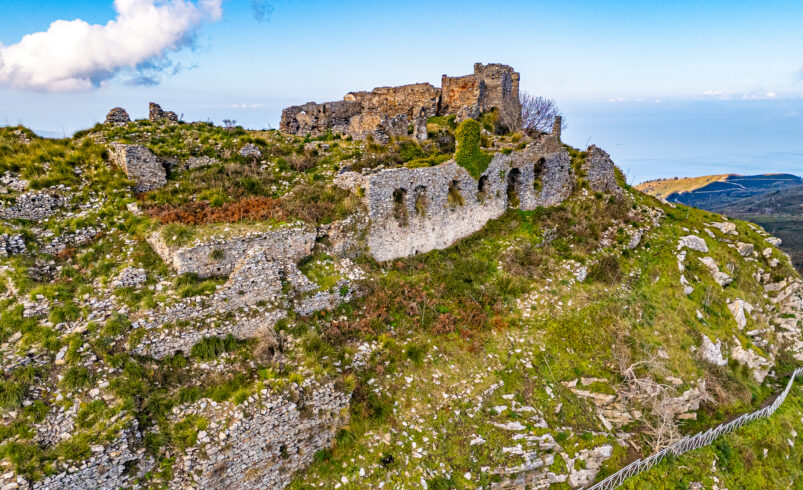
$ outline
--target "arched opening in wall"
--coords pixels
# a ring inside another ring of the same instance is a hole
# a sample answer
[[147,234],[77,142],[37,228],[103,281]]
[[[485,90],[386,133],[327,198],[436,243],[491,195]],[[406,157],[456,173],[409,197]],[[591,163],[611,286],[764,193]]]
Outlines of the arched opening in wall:
[[459,180],[452,180],[449,186],[447,197],[447,201],[450,207],[454,208],[460,206],[464,205],[464,199],[460,190],[459,184]]
[[407,191],[401,187],[393,191],[393,215],[400,226],[406,226],[408,223],[408,213],[406,201]]
[[545,158],[540,158],[534,165],[533,171],[534,177],[533,185],[536,192],[540,192],[542,188],[542,179],[545,172],[546,166]]
[[521,171],[517,168],[513,168],[508,172],[507,187],[507,191],[508,205],[511,207],[518,208],[520,204],[519,196],[521,176]]
[[426,186],[417,186],[414,190],[414,209],[417,216],[425,217],[427,213],[428,203],[427,191]]
[[477,195],[477,199],[481,204],[486,199],[487,195],[487,191],[488,183],[487,185],[488,177],[484,175],[479,178],[478,184]]

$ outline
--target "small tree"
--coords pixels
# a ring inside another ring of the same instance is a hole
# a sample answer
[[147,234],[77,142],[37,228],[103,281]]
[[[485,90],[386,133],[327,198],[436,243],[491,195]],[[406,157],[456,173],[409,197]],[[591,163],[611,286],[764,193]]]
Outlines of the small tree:
[[527,134],[531,136],[541,133],[548,133],[552,131],[555,118],[562,115],[555,101],[541,96],[534,96],[524,91],[520,96],[522,107],[522,130]]

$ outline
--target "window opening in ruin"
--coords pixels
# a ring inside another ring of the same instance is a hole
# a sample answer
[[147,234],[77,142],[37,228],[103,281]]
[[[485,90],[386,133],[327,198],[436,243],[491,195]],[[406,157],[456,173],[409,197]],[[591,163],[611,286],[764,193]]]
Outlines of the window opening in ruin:
[[542,178],[545,171],[546,163],[544,158],[540,158],[534,165],[533,172],[534,176],[534,180],[533,185],[536,192],[539,192],[542,188]]
[[448,191],[447,201],[450,206],[454,208],[455,207],[461,206],[465,203],[460,189],[458,180],[454,180],[450,183]]
[[393,191],[393,213],[394,217],[400,226],[406,226],[408,223],[408,212],[406,202],[407,190],[400,188]]
[[487,196],[487,186],[488,176],[484,175],[480,177],[478,182],[477,199],[481,204]]
[[508,204],[511,207],[518,208],[520,204],[519,194],[521,175],[519,168],[512,168],[508,174],[507,192]]
[[425,217],[426,215],[428,204],[427,191],[426,186],[419,186],[415,188],[414,193],[415,198],[414,201],[414,208],[416,215],[420,216]]

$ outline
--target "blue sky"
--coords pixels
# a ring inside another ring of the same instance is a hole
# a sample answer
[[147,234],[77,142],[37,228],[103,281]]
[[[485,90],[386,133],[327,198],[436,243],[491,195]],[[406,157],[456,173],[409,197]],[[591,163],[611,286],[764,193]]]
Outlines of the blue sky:
[[[609,150],[617,162],[639,180],[651,177],[733,171],[803,171],[803,37],[800,33],[803,2],[781,1],[646,1],[504,2],[403,2],[256,1],[270,12],[268,19],[256,19],[252,0],[222,0],[222,16],[206,10],[191,18],[180,40],[164,51],[171,63],[159,62],[164,69],[105,71],[98,86],[68,92],[48,90],[53,84],[26,88],[11,76],[0,88],[0,124],[23,123],[35,129],[68,134],[102,119],[110,107],[121,105],[136,117],[143,117],[150,99],[193,120],[232,118],[249,127],[276,127],[282,107],[295,103],[339,99],[348,91],[422,81],[438,84],[441,74],[469,74],[475,61],[509,63],[521,73],[523,90],[557,99],[568,119],[567,142],[582,147],[589,139]],[[117,16],[112,0],[73,1],[38,0],[34,9],[29,1],[4,0],[0,4],[0,43],[9,48],[28,34],[46,31],[52,21],[80,19],[101,26]],[[138,43],[157,42],[164,30],[156,29],[139,39],[128,41],[133,52],[141,54]],[[131,81],[144,78],[157,85],[134,85]],[[132,3],[149,0],[117,0]]]

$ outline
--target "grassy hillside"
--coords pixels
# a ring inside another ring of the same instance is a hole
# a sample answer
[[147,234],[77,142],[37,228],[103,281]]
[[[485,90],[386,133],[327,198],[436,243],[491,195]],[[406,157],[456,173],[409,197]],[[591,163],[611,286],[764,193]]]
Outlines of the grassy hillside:
[[669,201],[715,211],[719,211],[719,207],[727,205],[737,200],[747,198],[776,190],[785,189],[803,184],[802,178],[788,174],[770,174],[747,176],[732,174],[651,181],[640,184],[636,187],[641,191]]
[[[0,258],[0,332],[3,378],[0,387],[0,453],[4,472],[33,482],[78,466],[136,422],[148,466],[126,465],[132,481],[152,489],[168,486],[183,458],[206,458],[199,441],[225,421],[185,412],[188,405],[229,403],[243,412],[259,392],[301,401],[311,380],[330,382],[349,397],[348,423],[339,429],[333,446],[316,452],[310,467],[296,473],[290,488],[467,488],[541,484],[579,487],[604,476],[682,435],[703,429],[760,406],[782,383],[773,373],[788,371],[802,360],[799,275],[763,231],[748,223],[682,205],[669,205],[627,186],[618,172],[622,195],[591,192],[581,172],[574,173],[571,197],[560,205],[526,212],[513,209],[447,249],[380,264],[363,253],[352,260],[355,294],[340,305],[304,317],[291,311],[275,327],[275,344],[269,334],[247,339],[205,338],[186,351],[159,360],[134,350],[150,331],[143,322],[162,313],[210,303],[227,279],[176,275],[145,240],[153,232],[178,245],[212,233],[231,234],[299,220],[314,228],[363,214],[360,196],[332,185],[337,170],[432,165],[450,158],[454,149],[453,124],[431,121],[431,139],[422,144],[403,138],[384,145],[336,137],[300,138],[275,131],[253,132],[198,123],[157,124],[140,121],[119,127],[99,126],[66,140],[43,140],[24,128],[0,128],[0,175],[8,175],[2,205],[11,206],[22,194],[37,190],[66,194],[71,200],[43,221],[3,219],[1,232],[24,238],[26,252]],[[792,429],[803,434],[798,393],[779,416],[715,450],[730,457],[712,473],[726,481],[775,486],[778,473],[801,484],[786,457],[800,457],[780,442]],[[108,163],[108,142],[139,142],[173,164],[165,188],[137,195],[121,170]],[[332,267],[340,260],[323,237],[298,270],[328,291],[341,279]],[[231,311],[193,320],[168,321],[155,331],[165,336],[231,320],[241,313]],[[532,141],[520,134],[483,136],[484,151],[516,151]],[[644,476],[645,483],[687,481],[683,468],[670,466]],[[766,445],[772,455],[750,459],[750,480],[739,479],[740,460]],[[753,306],[741,329],[729,306],[738,298]],[[143,270],[146,279],[134,286],[114,282],[129,267]],[[710,467],[710,452],[689,456],[695,479]],[[715,365],[700,352],[707,339],[721,346],[722,362]],[[701,259],[707,257],[733,281],[721,286]],[[703,239],[708,252],[678,246],[689,234]],[[190,156],[216,159],[204,167],[182,170]],[[586,153],[569,147],[573,169],[581,169]],[[73,409],[72,425],[44,438]],[[239,148],[256,144],[262,156],[241,156]],[[740,254],[738,242],[771,253]],[[720,225],[733,225],[734,233],[723,232]],[[276,459],[289,458],[288,447]]]
[[721,182],[728,178],[731,174],[723,174],[719,175],[713,175],[697,177],[681,178],[662,179],[644,182],[636,186],[637,189],[648,194],[664,199],[673,194],[692,192],[715,182]]

